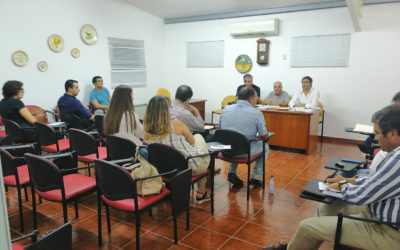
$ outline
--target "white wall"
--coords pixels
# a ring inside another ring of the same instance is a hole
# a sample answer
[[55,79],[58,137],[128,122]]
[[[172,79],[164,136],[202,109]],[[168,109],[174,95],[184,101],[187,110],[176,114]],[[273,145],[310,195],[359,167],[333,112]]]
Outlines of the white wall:
[[[154,94],[156,89],[164,82],[164,25],[163,20],[121,1],[101,0],[17,0],[1,0],[0,7],[0,80],[1,84],[10,79],[20,80],[24,83],[25,93],[23,100],[25,104],[35,104],[48,109],[54,108],[58,99],[64,92],[64,84],[67,79],[74,79],[79,81],[81,91],[78,97],[84,104],[88,103],[89,92],[93,87],[90,79],[97,74],[103,77],[105,86],[111,90],[110,75],[110,68],[107,37],[112,37],[145,40],[145,46],[148,86],[134,89],[135,103],[144,103]],[[80,37],[80,27],[85,24],[92,24],[98,31],[98,41],[95,45],[89,46],[83,43]],[[55,32],[64,38],[65,48],[61,53],[56,53],[50,50],[47,44],[47,37]],[[29,55],[29,64],[21,68],[15,66],[10,57],[15,50],[23,50]],[[49,67],[46,72],[37,71],[37,63],[43,60],[47,61]],[[77,47],[82,54],[77,60],[71,56],[71,49]]]
[[[400,90],[400,50],[398,46],[400,42],[400,3],[391,4],[371,5],[363,7],[363,32],[355,33],[348,12],[347,8],[339,8],[252,17],[166,25],[166,44],[167,52],[165,60],[168,88],[173,92],[179,84],[189,84],[194,89],[194,97],[203,98],[208,100],[206,104],[207,119],[211,119],[211,110],[219,107],[224,96],[234,94],[238,85],[242,83],[242,75],[235,70],[234,63],[236,57],[241,54],[248,54],[252,59],[254,64],[250,73],[254,75],[254,83],[261,87],[261,94],[264,98],[272,88],[272,83],[277,80],[282,81],[285,90],[292,94],[301,87],[300,80],[302,76],[309,75],[314,78],[314,86],[320,90],[321,96],[320,100],[325,106],[326,111],[324,135],[335,137],[360,139],[362,137],[344,132],[344,126],[352,126],[358,122],[368,124],[374,111],[388,104],[395,93]],[[297,36],[334,34],[351,33],[351,42],[349,66],[344,68],[290,68],[291,37]],[[256,63],[256,38],[248,38],[234,39],[228,33],[228,24],[238,22],[268,19],[277,17],[281,22],[281,31],[279,36],[266,38],[271,41],[270,45],[269,66],[261,66]],[[185,68],[185,42],[190,41],[209,41],[212,40],[225,40],[225,68]],[[287,60],[283,60],[283,55],[287,55]]]

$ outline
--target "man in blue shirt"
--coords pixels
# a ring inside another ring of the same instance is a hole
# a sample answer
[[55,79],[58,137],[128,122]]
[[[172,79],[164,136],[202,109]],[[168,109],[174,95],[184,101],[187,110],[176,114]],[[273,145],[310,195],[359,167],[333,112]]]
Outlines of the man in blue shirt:
[[[257,97],[255,90],[250,87],[243,87],[238,94],[238,100],[236,104],[226,106],[221,113],[219,127],[222,129],[226,129],[233,130],[242,134],[249,140],[254,140],[257,136],[264,137],[268,137],[268,132],[266,127],[264,118],[261,112],[253,107],[256,103]],[[262,176],[262,157],[255,161],[253,169],[253,175],[249,185],[254,185],[254,188],[262,186],[261,185],[260,177]],[[228,181],[235,185],[240,185],[244,182],[236,176],[237,163],[230,163],[228,177]],[[263,148],[262,142],[264,141],[260,140],[251,143],[251,154],[252,156],[261,152]],[[266,147],[265,159],[267,159],[269,148],[267,144]]]
[[257,94],[256,103],[259,103],[260,97],[260,88],[257,86],[253,84],[253,76],[250,74],[246,74],[243,76],[244,84],[239,86],[237,89],[236,96],[238,96],[241,89],[245,87],[252,87],[255,91]]
[[85,108],[82,104],[76,97],[80,91],[77,80],[70,80],[65,81],[65,89],[66,93],[61,97],[59,98],[58,102],[58,106],[61,114],[73,114],[79,116],[85,124],[87,129],[94,129],[94,115],[91,114],[88,109]]
[[[352,183],[339,176],[326,180],[331,183],[328,188],[332,190],[339,190],[343,198],[332,203],[319,206],[314,217],[306,219],[301,222],[289,244],[281,244],[264,248],[265,249],[317,249],[325,241],[332,241],[335,237],[337,221],[337,214],[340,212],[346,215],[368,219],[378,220],[384,222],[380,224],[370,223],[363,221],[344,219],[342,226],[341,243],[350,246],[363,249],[400,249],[400,143],[400,105],[395,104],[386,107],[373,115],[372,120],[377,139],[383,151],[389,152],[387,156],[378,164],[374,172],[364,176],[358,176]],[[392,223],[392,226],[383,223]]]
[[92,82],[95,88],[90,92],[90,103],[95,110],[102,110],[102,113],[105,113],[106,109],[108,109],[109,104],[111,99],[110,96],[109,92],[107,88],[103,87],[103,80],[101,76],[96,76],[92,78]]

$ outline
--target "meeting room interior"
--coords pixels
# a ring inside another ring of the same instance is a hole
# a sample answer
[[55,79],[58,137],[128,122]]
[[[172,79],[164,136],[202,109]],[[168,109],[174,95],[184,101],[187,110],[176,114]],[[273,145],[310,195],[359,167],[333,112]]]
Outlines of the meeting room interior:
[[[346,196],[334,196],[320,188],[325,180],[338,175],[351,178],[369,168],[380,149],[382,123],[376,112],[400,100],[396,95],[400,90],[400,0],[246,0],[161,1],[153,0],[0,0],[0,81],[2,85],[0,151],[2,169],[0,181],[0,249],[42,249],[35,245],[50,249],[302,249],[295,246],[303,221],[316,216],[319,206],[346,202]],[[128,157],[110,157],[129,147],[111,141],[122,134],[109,128],[111,114],[124,105],[120,95],[134,103],[117,123],[131,122],[138,138]],[[379,244],[368,247],[347,242],[346,219],[337,225],[335,216],[334,230],[327,239],[321,239],[315,249],[381,249]],[[76,127],[63,112],[62,97],[70,97],[88,112],[86,127]],[[160,180],[159,192],[143,195],[144,181],[135,178],[135,171],[146,166],[156,171],[152,180]],[[28,140],[27,128],[5,115],[12,109],[2,104],[7,97],[19,102],[18,114],[29,122],[36,139]],[[197,117],[202,129],[198,133],[172,112],[174,105]],[[80,154],[86,137],[95,142],[95,151]],[[93,91],[104,92],[109,92],[104,104],[93,100]],[[22,83],[15,94],[7,94],[6,83]],[[55,135],[56,141],[48,144],[41,134],[46,129]],[[161,113],[166,104],[169,109],[164,120],[155,120],[154,112]],[[400,225],[383,220],[378,222],[399,233]],[[286,93],[289,97],[284,103],[269,100]],[[338,194],[353,184],[340,180]],[[155,134],[153,124],[166,128],[166,133]],[[392,152],[378,164],[377,171],[365,174],[375,176]],[[197,159],[190,154],[189,146],[200,152]],[[183,150],[173,141],[186,139]],[[263,146],[253,155],[253,142]],[[205,164],[209,167],[200,174],[196,168]],[[256,127],[253,137],[246,136],[252,127]],[[315,184],[318,188],[310,192],[309,187]],[[236,116],[229,112],[244,112]]]

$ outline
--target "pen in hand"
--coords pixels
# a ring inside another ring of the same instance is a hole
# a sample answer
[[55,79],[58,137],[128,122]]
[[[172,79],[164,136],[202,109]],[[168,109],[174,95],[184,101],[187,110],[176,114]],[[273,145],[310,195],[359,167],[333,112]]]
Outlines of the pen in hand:
[[327,182],[327,179],[332,178],[336,175],[339,170],[335,170],[331,175],[328,175],[324,182]]

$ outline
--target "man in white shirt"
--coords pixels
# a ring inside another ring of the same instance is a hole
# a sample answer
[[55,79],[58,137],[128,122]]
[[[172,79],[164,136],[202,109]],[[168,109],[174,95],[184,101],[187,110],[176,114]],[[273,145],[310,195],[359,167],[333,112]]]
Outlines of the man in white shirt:
[[289,103],[289,107],[293,108],[294,107],[304,107],[307,109],[314,109],[318,108],[318,103],[319,97],[320,95],[318,90],[314,88],[312,88],[312,78],[308,76],[306,76],[302,78],[302,90],[299,90],[294,96]]

